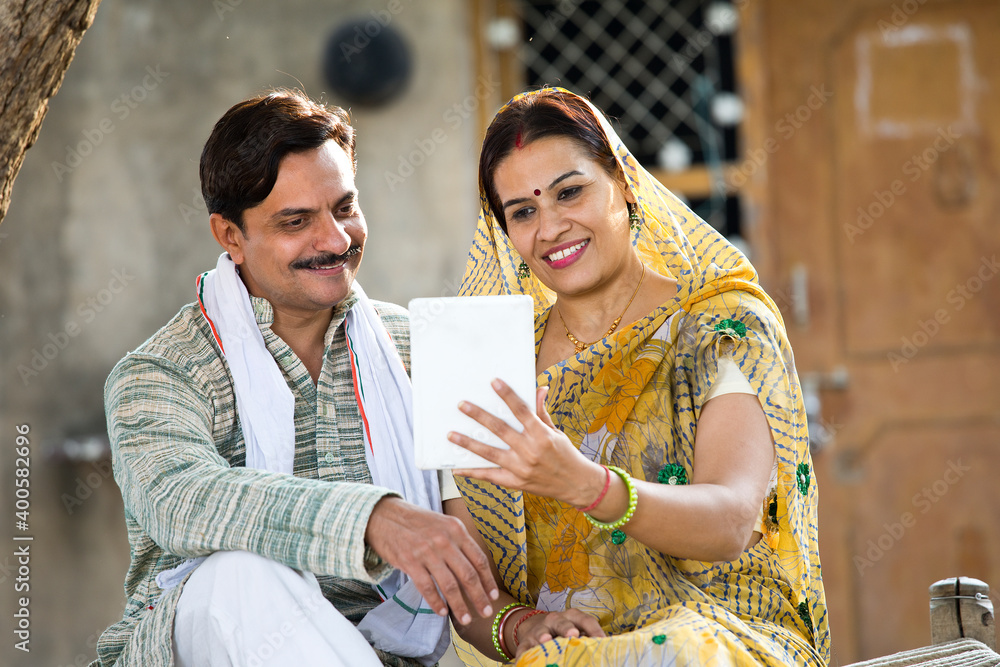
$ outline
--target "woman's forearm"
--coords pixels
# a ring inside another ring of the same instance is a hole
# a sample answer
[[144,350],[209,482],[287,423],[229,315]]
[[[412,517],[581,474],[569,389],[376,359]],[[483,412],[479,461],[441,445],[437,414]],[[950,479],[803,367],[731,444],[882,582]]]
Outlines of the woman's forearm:
[[[763,492],[760,504],[752,503],[725,485],[703,483],[684,486],[669,486],[637,480],[632,480],[638,493],[636,508],[631,519],[620,529],[628,536],[658,551],[679,558],[687,558],[712,562],[735,560],[748,544],[763,500]],[[611,487],[604,502],[589,515],[604,523],[612,523],[625,514],[629,502],[625,483],[618,476],[613,474]]]
[[[736,559],[749,543],[761,511],[774,458],[774,449],[769,426],[756,396],[745,394],[727,394],[711,400],[703,408],[697,427],[691,484],[676,486],[633,480],[638,496],[634,516],[620,529],[627,535],[663,553],[677,557],[708,561],[728,561]],[[599,521],[611,524],[624,515],[628,507],[628,491],[625,482],[617,475],[611,475],[611,484],[605,497],[588,515]]]
[[[512,641],[512,630],[514,625],[520,617],[530,611],[531,607],[523,607],[511,612],[503,626],[504,645],[510,656],[501,656],[495,647],[494,640],[496,636],[493,629],[494,620],[496,616],[488,618],[475,617],[469,624],[463,626],[458,624],[453,617],[452,622],[460,637],[465,641],[469,643],[485,656],[491,659],[503,662],[514,655],[516,649]],[[494,606],[498,616],[509,604],[518,603],[510,594],[501,589],[500,596]]]

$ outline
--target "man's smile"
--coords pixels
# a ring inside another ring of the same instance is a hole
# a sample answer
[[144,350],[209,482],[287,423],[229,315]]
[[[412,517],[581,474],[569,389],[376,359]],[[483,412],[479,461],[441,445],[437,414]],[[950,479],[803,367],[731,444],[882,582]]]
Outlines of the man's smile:
[[363,248],[359,245],[354,245],[347,252],[338,255],[330,254],[306,260],[300,260],[293,263],[291,268],[298,269],[303,269],[315,271],[329,271],[343,268],[344,264],[352,257],[361,253]]

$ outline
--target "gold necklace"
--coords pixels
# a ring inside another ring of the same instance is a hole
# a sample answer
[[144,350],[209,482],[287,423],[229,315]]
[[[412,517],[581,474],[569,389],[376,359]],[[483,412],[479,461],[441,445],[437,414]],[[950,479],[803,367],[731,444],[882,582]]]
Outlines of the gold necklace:
[[[632,295],[621,314],[615,319],[607,332],[602,338],[609,336],[616,330],[622,319],[633,301],[641,286],[645,273],[645,265],[643,262],[640,280]],[[565,332],[567,337],[574,346],[577,353],[581,352],[588,347],[594,345],[597,341],[590,343],[583,342],[576,338],[570,331],[566,325],[565,320],[557,306],[555,306],[556,311],[559,315],[564,327]]]

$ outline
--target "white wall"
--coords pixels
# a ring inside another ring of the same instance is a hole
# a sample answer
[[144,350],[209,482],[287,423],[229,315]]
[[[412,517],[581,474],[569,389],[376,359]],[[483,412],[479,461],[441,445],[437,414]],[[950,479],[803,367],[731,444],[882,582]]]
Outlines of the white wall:
[[[321,56],[329,33],[342,20],[398,9],[389,22],[408,39],[414,58],[414,74],[406,94],[383,110],[352,110],[358,134],[359,190],[371,233],[360,278],[371,296],[403,303],[414,296],[447,294],[461,274],[477,210],[475,118],[458,116],[452,106],[465,104],[475,89],[467,5],[459,0],[288,1],[206,0],[104,0],[15,184],[10,212],[0,228],[0,435],[4,493],[0,505],[4,517],[13,515],[11,488],[15,424],[29,423],[32,448],[32,651],[29,657],[12,649],[10,638],[0,647],[0,664],[77,665],[94,656],[92,636],[120,617],[128,553],[118,489],[95,464],[58,465],[44,460],[49,445],[104,430],[102,384],[114,363],[164,324],[182,304],[193,301],[195,276],[213,266],[220,250],[210,235],[198,185],[198,159],[212,125],[233,103],[271,86],[302,86],[311,96],[336,103],[321,75]],[[0,589],[12,590],[9,549],[0,554]],[[418,164],[401,183],[385,175],[400,170],[401,161]],[[13,613],[11,597],[4,593],[2,614]]]

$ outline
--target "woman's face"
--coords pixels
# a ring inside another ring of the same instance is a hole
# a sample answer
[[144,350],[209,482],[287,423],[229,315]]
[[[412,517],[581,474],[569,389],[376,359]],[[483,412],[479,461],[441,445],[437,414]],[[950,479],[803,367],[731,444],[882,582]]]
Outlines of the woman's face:
[[608,174],[578,143],[567,137],[544,137],[515,150],[497,166],[494,179],[511,243],[538,279],[559,295],[582,295],[603,285],[621,272],[634,253],[631,245],[627,203],[635,201],[634,196]]

